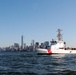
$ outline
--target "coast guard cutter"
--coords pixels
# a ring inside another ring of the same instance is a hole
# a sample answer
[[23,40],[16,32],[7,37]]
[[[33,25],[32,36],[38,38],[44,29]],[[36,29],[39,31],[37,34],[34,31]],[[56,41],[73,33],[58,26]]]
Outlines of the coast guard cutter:
[[46,48],[37,48],[36,50],[37,54],[57,54],[58,52],[58,54],[62,53],[63,55],[63,53],[68,54],[75,54],[76,52],[75,48],[66,48],[66,41],[65,43],[62,39],[62,36],[60,32],[62,31],[59,29],[58,30],[58,36],[57,34],[58,40],[56,41],[52,40],[50,46]]

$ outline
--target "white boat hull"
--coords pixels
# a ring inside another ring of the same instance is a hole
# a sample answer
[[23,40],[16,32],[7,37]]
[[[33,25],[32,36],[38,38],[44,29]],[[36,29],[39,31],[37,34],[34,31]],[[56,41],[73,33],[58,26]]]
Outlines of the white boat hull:
[[62,53],[67,54],[76,54],[76,50],[66,50],[62,49],[56,50],[52,50],[48,51],[48,49],[38,49],[36,50],[37,54],[64,54]]

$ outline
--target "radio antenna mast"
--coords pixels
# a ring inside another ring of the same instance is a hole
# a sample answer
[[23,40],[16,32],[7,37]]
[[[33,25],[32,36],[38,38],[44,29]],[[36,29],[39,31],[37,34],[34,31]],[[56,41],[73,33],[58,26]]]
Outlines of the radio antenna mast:
[[58,36],[58,40],[59,42],[62,38],[62,36],[61,31],[63,30],[58,29],[58,33],[57,38]]

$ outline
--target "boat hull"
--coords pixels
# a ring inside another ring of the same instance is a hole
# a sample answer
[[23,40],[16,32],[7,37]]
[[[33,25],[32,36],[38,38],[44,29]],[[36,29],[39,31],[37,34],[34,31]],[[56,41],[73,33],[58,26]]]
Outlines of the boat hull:
[[38,49],[36,50],[37,54],[48,54],[46,55],[53,54],[76,54],[76,50],[65,50],[65,49],[53,50],[48,51],[48,49]]

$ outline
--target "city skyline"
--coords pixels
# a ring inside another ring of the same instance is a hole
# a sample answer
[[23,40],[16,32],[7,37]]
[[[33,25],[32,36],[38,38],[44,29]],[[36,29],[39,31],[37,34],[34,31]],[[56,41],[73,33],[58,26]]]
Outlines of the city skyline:
[[57,32],[56,32],[59,27],[60,29],[64,31],[60,32],[63,34],[63,39],[66,43],[66,45],[72,47],[76,47],[75,45],[76,43],[76,38],[75,40],[76,36],[75,34],[76,30],[76,20],[75,22],[76,16],[76,0],[0,0],[0,47],[4,47],[9,46],[15,43],[16,42],[20,44],[21,44],[21,35],[25,36],[24,37],[24,42],[28,45],[30,45],[31,41],[32,40],[36,40],[34,41],[38,42],[42,43],[40,42],[51,41],[53,39],[57,39]]

